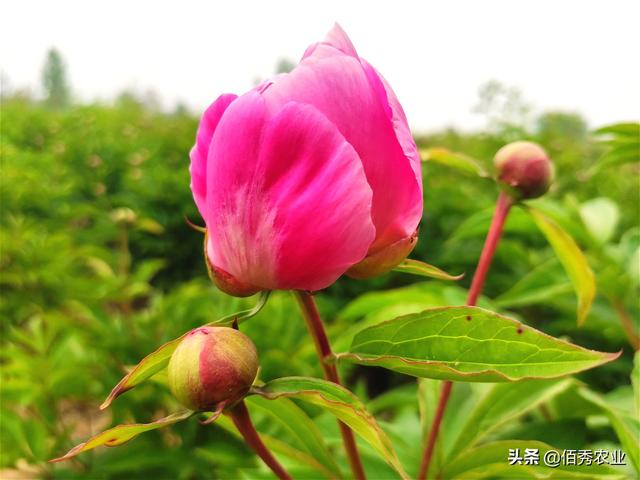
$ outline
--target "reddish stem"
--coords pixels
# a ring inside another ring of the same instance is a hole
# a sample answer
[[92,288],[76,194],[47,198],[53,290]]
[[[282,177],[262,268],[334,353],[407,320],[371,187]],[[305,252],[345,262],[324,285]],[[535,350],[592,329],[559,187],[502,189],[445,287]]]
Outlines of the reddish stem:
[[[336,366],[332,363],[328,363],[326,360],[332,356],[332,351],[324,326],[314,299],[312,295],[308,293],[296,290],[295,295],[299,303],[309,331],[315,343],[317,354],[320,360],[326,379],[339,385],[341,384],[339,378]],[[363,466],[358,452],[354,435],[350,428],[345,423],[338,422],[347,456],[354,478],[358,480],[365,480],[366,478]]]
[[275,458],[264,444],[261,439],[252,422],[244,401],[240,401],[237,405],[232,408],[230,412],[231,419],[247,443],[260,457],[279,479],[284,480],[292,480],[292,478],[282,466]]
[[640,351],[640,338],[636,332],[633,324],[633,320],[625,308],[622,302],[617,300],[612,302],[613,306],[619,317],[621,321],[621,323],[630,343],[635,351]]
[[481,292],[488,272],[497,246],[502,234],[505,221],[512,205],[512,199],[503,191],[501,191],[498,198],[493,218],[481,254],[469,291],[466,304],[474,307]]
[[[502,234],[504,224],[513,203],[511,198],[502,190],[498,198],[494,214],[468,294],[466,305],[474,307],[481,292],[496,249]],[[427,475],[446,407],[453,385],[452,381],[444,381],[436,411],[433,419],[421,465],[418,480],[424,480]]]

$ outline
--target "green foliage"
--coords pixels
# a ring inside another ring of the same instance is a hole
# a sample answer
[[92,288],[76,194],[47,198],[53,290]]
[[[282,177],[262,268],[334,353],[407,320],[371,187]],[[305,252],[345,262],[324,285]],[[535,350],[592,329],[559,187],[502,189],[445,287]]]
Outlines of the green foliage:
[[552,220],[539,210],[531,208],[530,211],[540,229],[544,233],[566,271],[577,293],[578,299],[577,319],[578,325],[583,324],[590,309],[596,292],[596,288],[594,276],[585,257],[573,239]]
[[484,382],[499,382],[541,378],[553,378],[581,371],[613,360],[619,356],[588,350],[548,336],[517,321],[477,307],[439,307],[400,317],[368,327],[356,334],[348,352],[335,354],[338,359],[365,365],[377,365],[399,372],[419,377],[461,381]]
[[[104,412],[97,408],[113,386],[147,355],[193,328],[254,307],[256,299],[234,299],[220,293],[209,283],[202,259],[202,236],[185,225],[184,217],[200,224],[188,187],[188,152],[193,142],[197,119],[182,111],[164,115],[128,94],[113,105],[68,105],[67,100],[42,106],[25,97],[3,98],[0,263],[1,400],[0,477],[29,473],[34,478],[272,478],[270,473],[243,444],[229,419],[222,415],[213,425],[203,426],[193,419],[143,434],[123,447],[83,453],[70,462],[53,465],[46,462],[111,426],[167,417],[180,408],[168,392],[162,367]],[[623,448],[628,454],[629,469],[598,467],[555,470],[556,478],[614,478],[631,474],[637,407],[629,380],[633,366],[630,344],[638,331],[640,280],[640,211],[637,157],[631,156],[635,125],[623,124],[600,130],[592,137],[580,116],[548,112],[534,122],[518,93],[502,87],[486,92],[483,110],[490,124],[485,132],[468,134],[450,130],[417,139],[424,154],[425,213],[419,243],[411,258],[466,276],[455,283],[424,279],[398,272],[366,281],[342,279],[317,297],[335,351],[344,353],[363,331],[390,319],[445,305],[463,305],[498,192],[490,180],[492,155],[509,139],[526,138],[542,143],[556,163],[559,179],[545,200],[533,204],[576,242],[595,278],[599,290],[583,327],[577,327],[572,279],[526,209],[513,209],[479,305],[521,321],[528,336],[538,330],[602,352],[624,351],[620,359],[570,379],[493,384],[456,383],[444,421],[433,468],[445,478],[532,477],[550,473],[540,467],[506,470],[508,448]],[[339,363],[342,377],[361,400],[330,385],[302,385],[274,379],[284,376],[322,376],[295,301],[287,293],[276,293],[241,329],[255,341],[260,355],[262,388],[282,388],[274,401],[253,395],[246,402],[265,442],[296,478],[345,477],[348,469],[334,415],[356,423],[366,439],[358,443],[370,478],[398,478],[398,469],[415,477],[441,385],[440,380],[422,379],[418,388],[412,378],[390,370]],[[64,86],[64,71],[55,83]]]
[[378,425],[375,419],[357,397],[342,387],[331,382],[314,378],[298,377],[288,377],[271,381],[261,387],[254,389],[254,393],[273,400],[280,398],[295,398],[321,407],[334,415],[370,444],[398,473],[403,479],[407,477],[388,438],[384,432]]

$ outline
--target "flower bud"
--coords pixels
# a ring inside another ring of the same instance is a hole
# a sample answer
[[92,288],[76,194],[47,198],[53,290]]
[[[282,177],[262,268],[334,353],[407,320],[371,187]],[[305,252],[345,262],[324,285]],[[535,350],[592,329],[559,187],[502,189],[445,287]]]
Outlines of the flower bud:
[[544,194],[549,188],[554,176],[554,166],[544,150],[538,145],[531,142],[517,141],[503,147],[495,154],[494,163],[499,181],[515,199],[527,199],[536,198]]
[[205,326],[191,331],[182,340],[171,357],[168,368],[169,387],[179,402],[188,408],[197,411],[213,411],[223,401],[228,407],[244,397],[255,379],[258,368],[258,360],[256,348],[248,336],[233,328]]
[[209,241],[206,252],[214,274],[213,279],[223,291],[236,295],[258,290],[294,290],[317,291],[327,287],[365,258],[380,254],[385,259],[367,259],[356,270],[364,270],[370,276],[391,268],[396,258],[403,259],[410,239],[422,216],[423,200],[421,159],[402,106],[386,79],[372,66],[358,55],[346,33],[336,24],[324,40],[308,47],[298,67],[286,75],[280,75],[264,82],[242,95],[222,94],[203,114],[190,155],[191,188],[196,205],[206,225]]

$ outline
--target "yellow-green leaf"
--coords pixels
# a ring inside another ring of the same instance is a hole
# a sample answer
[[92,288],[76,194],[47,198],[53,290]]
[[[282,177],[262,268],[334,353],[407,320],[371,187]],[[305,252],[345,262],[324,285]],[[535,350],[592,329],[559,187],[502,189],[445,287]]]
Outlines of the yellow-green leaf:
[[268,399],[276,399],[284,397],[290,397],[316,405],[334,415],[370,444],[403,478],[408,478],[387,436],[377,423],[375,419],[366,409],[363,403],[353,394],[343,387],[334,383],[320,379],[303,377],[285,377],[268,382],[263,386],[252,389],[252,393],[257,394]]
[[413,259],[406,259],[394,268],[393,271],[412,274],[414,275],[445,280],[452,280],[450,281],[460,280],[465,274],[456,275],[452,275],[432,265]]
[[420,154],[423,161],[436,163],[459,170],[464,173],[475,175],[482,177],[489,177],[489,174],[479,161],[467,155],[460,153],[451,151],[445,148],[428,148],[420,150]]
[[119,425],[105,431],[78,445],[67,452],[64,456],[49,461],[52,462],[58,462],[67,460],[81,453],[103,445],[110,447],[121,445],[131,440],[142,433],[160,428],[185,420],[195,413],[189,410],[184,411],[175,413],[150,423],[144,424],[131,424]]
[[[112,390],[99,409],[104,409],[110,406],[115,399],[122,394],[148,379],[166,367],[173,353],[186,333],[179,338],[169,341],[147,356],[141,361],[124,377],[120,381]],[[270,292],[261,292],[258,301],[255,306],[249,309],[223,317],[205,325],[229,325],[236,321],[244,320],[253,316],[259,312],[266,303]]]
[[532,207],[527,208],[532,215],[536,223],[551,245],[568,275],[578,296],[577,318],[578,326],[583,324],[590,309],[596,293],[596,285],[594,275],[584,255],[573,239],[555,222],[548,217],[541,211]]

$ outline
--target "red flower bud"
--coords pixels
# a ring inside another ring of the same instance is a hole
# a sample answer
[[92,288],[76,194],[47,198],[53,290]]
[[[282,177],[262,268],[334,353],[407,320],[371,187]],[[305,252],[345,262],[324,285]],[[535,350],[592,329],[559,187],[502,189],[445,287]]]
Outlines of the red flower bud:
[[509,144],[501,148],[493,158],[499,181],[514,199],[529,199],[541,196],[550,188],[554,175],[554,166],[544,150],[538,145],[532,142],[518,141]]
[[235,329],[224,327],[211,327],[207,326],[196,329],[188,333],[177,347],[170,360],[168,368],[169,387],[179,402],[190,409],[198,411],[213,411],[222,402],[231,405],[245,396],[255,379],[258,368],[258,360],[256,348],[249,337]]

